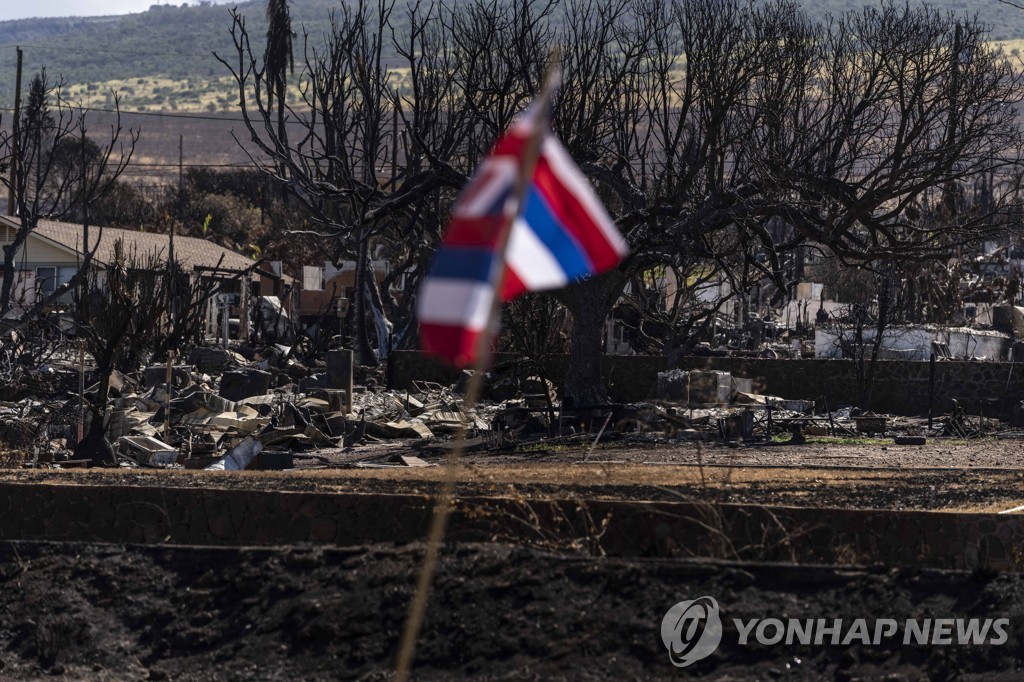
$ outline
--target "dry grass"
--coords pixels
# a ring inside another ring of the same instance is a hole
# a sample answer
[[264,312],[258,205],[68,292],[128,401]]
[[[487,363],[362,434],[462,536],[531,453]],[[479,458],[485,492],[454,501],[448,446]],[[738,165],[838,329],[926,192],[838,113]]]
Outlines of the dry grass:
[[[951,442],[937,441],[921,448],[895,448],[890,444],[749,448],[741,449],[707,448],[699,462],[691,454],[692,447],[603,449],[598,455],[607,461],[583,462],[584,451],[534,453],[527,456],[477,452],[453,472],[462,495],[474,497],[647,500],[700,493],[706,498],[737,502],[833,506],[849,503],[864,507],[1000,512],[1023,502],[1024,466],[1021,462],[1019,441]],[[0,482],[69,485],[137,485],[159,487],[197,487],[354,494],[434,494],[444,477],[444,467],[342,468],[344,461],[362,460],[383,461],[384,456],[409,449],[384,443],[351,453],[323,453],[340,459],[337,467],[285,471],[217,472],[139,469],[107,470],[40,470],[0,469]]]
[[[112,92],[118,93],[122,98],[121,105],[124,110],[156,112],[203,113],[237,113],[238,92],[236,83],[232,77],[226,75],[216,77],[175,79],[153,76],[111,80],[99,83],[83,84],[70,84],[65,93],[68,100],[91,107],[107,108],[113,104]],[[398,68],[389,72],[389,82],[395,87],[409,90],[408,69]],[[300,94],[301,82],[297,81],[289,90],[289,103],[296,108],[303,108]]]
[[[622,486],[673,486],[706,484],[710,487],[725,483],[735,486],[759,483],[795,484],[812,487],[816,485],[852,485],[881,481],[896,481],[915,477],[914,471],[902,472],[842,469],[734,467],[705,466],[702,471],[697,465],[591,464],[531,464],[459,465],[454,476],[458,482],[501,485]],[[420,468],[395,467],[391,468],[357,469],[348,468],[278,471],[211,472],[180,469],[150,469],[36,470],[31,475],[45,475],[47,484],[91,484],[90,480],[77,480],[84,475],[93,476],[114,483],[121,479],[130,484],[149,477],[159,478],[169,484],[171,479],[200,482],[216,487],[218,480],[235,479],[229,484],[243,487],[280,480],[296,481],[307,480],[322,488],[347,487],[360,481],[376,480],[414,482],[438,482],[444,479],[444,469],[440,467]],[[15,481],[23,477],[24,471],[0,470],[0,481]]]
[[1010,40],[996,41],[995,44],[998,48],[1002,49],[1005,54],[1012,57],[1016,57],[1020,55],[1024,55],[1024,38],[1019,38]]
[[110,92],[117,92],[122,98],[121,105],[125,110],[156,112],[233,112],[237,110],[237,95],[233,80],[228,77],[200,79],[172,79],[149,76],[137,78],[112,80],[96,84],[72,84],[65,94],[70,101],[97,108],[108,108],[113,102]]

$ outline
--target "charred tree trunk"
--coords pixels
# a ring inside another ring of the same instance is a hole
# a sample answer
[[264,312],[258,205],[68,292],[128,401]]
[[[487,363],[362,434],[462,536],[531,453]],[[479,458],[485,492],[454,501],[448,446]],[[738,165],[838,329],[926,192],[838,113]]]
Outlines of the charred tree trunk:
[[353,345],[359,365],[376,367],[378,363],[377,358],[369,342],[368,333],[366,299],[367,301],[367,273],[370,269],[369,256],[369,241],[363,237],[359,243],[355,268],[354,290],[352,303],[353,311]]
[[582,281],[566,292],[564,303],[572,314],[573,324],[564,390],[564,401],[569,406],[597,405],[609,402],[607,390],[602,372],[602,339],[603,325],[614,297],[609,295],[611,288],[617,293],[621,288],[621,280],[613,287],[607,276]]
[[4,258],[2,280],[0,287],[0,313],[6,313],[10,308],[14,284],[17,276],[17,268],[16,259],[25,241],[30,230],[26,225],[22,225],[18,230],[13,242],[3,247]]
[[116,456],[112,447],[105,437],[105,428],[103,416],[93,415],[89,428],[83,439],[75,446],[74,453],[75,459],[89,459],[94,466],[107,466],[116,464]]
[[368,312],[373,322],[374,333],[378,343],[377,356],[379,360],[386,359],[391,352],[391,337],[393,326],[386,316],[381,292],[376,280],[376,275],[371,261],[366,263],[366,303],[368,307]]
[[891,275],[886,275],[882,279],[878,295],[878,307],[876,323],[876,334],[871,345],[871,353],[867,363],[865,374],[865,389],[861,397],[864,409],[870,409],[871,405],[872,391],[881,349],[883,346],[884,336],[892,321],[892,306],[895,283]]
[[88,430],[82,441],[77,444],[74,450],[74,458],[79,459],[88,459],[95,466],[116,464],[116,457],[112,447],[106,438],[105,409],[109,394],[110,378],[114,362],[113,353],[105,355],[97,360],[100,378],[95,401],[91,409],[91,418]]

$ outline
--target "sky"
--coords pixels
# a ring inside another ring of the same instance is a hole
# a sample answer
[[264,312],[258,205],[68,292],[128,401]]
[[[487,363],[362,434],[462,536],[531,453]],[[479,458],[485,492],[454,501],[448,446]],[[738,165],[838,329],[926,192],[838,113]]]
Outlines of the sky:
[[[198,0],[31,0],[0,0],[0,21],[37,17],[94,16],[133,13],[146,11],[151,5],[158,4],[169,5],[198,4]],[[224,4],[233,0],[211,0],[216,4]]]

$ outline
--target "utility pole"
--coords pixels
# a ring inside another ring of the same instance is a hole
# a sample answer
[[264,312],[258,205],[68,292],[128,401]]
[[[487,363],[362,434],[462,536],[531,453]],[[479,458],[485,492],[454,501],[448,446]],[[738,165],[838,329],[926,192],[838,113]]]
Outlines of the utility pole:
[[[175,222],[172,217],[169,221],[169,243],[167,264],[168,290],[168,334],[173,336],[176,311],[176,274],[174,244],[175,228]],[[183,193],[184,189],[183,178],[183,135],[179,134],[179,198]],[[169,352],[169,357],[173,356],[173,347]]]
[[175,225],[174,219],[172,217],[169,222],[169,243],[167,264],[168,290],[168,333],[173,335],[176,313],[176,264],[174,247]]
[[390,188],[393,193],[396,189],[397,165],[399,131],[398,133],[399,111],[399,99],[401,95],[400,89],[393,105],[393,113],[392,130],[391,169]]
[[183,179],[183,135],[179,133],[179,187],[178,187],[180,195],[183,191],[184,186]]
[[[962,65],[968,64],[972,58],[972,54],[963,48],[962,25],[958,20],[955,28],[954,41],[951,56],[951,76],[948,87],[949,111],[945,142],[946,148],[944,153],[950,154],[955,142],[957,129],[957,122],[954,116],[954,112],[958,111],[960,74]],[[957,189],[956,182],[950,178],[945,184],[943,191],[943,203],[951,221],[957,212]]]
[[21,85],[22,79],[23,52],[19,45],[16,49],[17,53],[16,80],[15,89],[14,118],[12,128],[13,139],[10,175],[10,183],[8,197],[8,216],[16,215],[15,206],[15,187],[17,186],[20,132]]

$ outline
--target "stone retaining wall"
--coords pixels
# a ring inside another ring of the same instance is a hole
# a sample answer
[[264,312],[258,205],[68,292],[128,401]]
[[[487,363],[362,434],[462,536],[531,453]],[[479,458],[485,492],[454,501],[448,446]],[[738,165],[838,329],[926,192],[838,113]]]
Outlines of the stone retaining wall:
[[[674,366],[681,369],[703,369],[727,371],[738,377],[753,379],[756,391],[790,399],[818,399],[824,395],[831,408],[843,404],[854,404],[858,398],[857,365],[851,360],[779,360],[733,357],[684,357]],[[936,414],[951,411],[953,398],[971,413],[1007,419],[1013,416],[1010,407],[1024,399],[1024,364],[987,362],[945,361],[936,363],[934,410]],[[926,415],[929,407],[929,362],[879,361],[871,398],[871,409],[879,412],[908,415]],[[664,357],[611,355],[604,358],[603,371],[611,399],[622,402],[637,402],[654,399],[658,372],[670,369]],[[414,380],[426,380],[446,384],[454,383],[458,372],[416,352],[405,351],[392,353],[390,374],[393,388],[410,389]],[[552,356],[546,363],[548,378],[558,384],[565,373],[567,356]],[[497,356],[496,363],[508,360],[512,356]]]
[[[545,501],[498,498],[465,498],[458,501],[448,537],[456,541],[505,540],[535,544],[552,549],[603,552],[615,556],[701,556],[810,563],[872,563],[970,570],[982,566],[1003,570],[1021,571],[1021,549],[1024,545],[1024,517],[1007,515],[768,507],[688,503],[601,501]],[[207,488],[155,488],[124,486],[35,485],[0,483],[0,540],[38,540],[124,543],[261,546],[309,543],[349,546],[381,542],[405,543],[423,540],[433,506],[427,496],[277,492]]]

